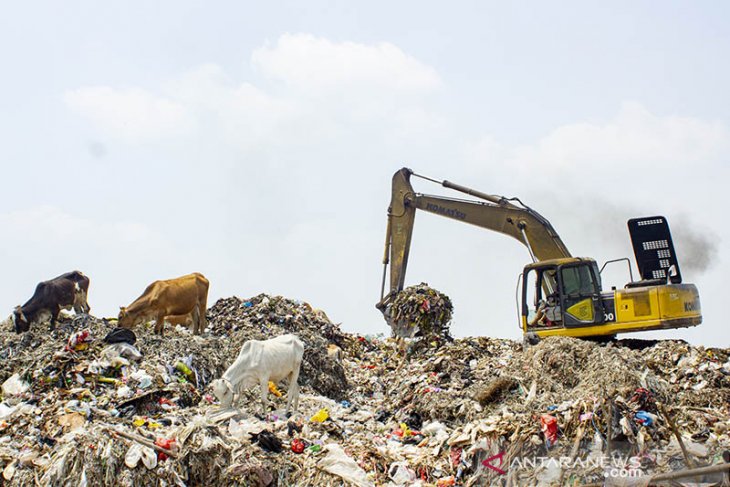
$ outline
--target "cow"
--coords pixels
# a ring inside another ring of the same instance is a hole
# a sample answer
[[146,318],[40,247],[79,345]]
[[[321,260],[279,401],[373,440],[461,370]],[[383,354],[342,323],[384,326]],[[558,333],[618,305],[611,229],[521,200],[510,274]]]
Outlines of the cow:
[[118,326],[125,328],[132,329],[138,324],[155,319],[155,333],[163,335],[165,316],[192,314],[193,334],[200,334],[206,327],[207,296],[210,282],[200,273],[193,273],[173,279],[155,281],[146,288],[142,295],[127,307],[121,307],[118,319]]
[[72,271],[38,284],[33,295],[24,305],[15,307],[12,318],[16,333],[27,332],[32,324],[41,322],[50,319],[50,329],[53,330],[61,310],[73,308],[76,313],[87,313],[91,310],[87,300],[90,279],[79,271]]
[[298,378],[303,357],[304,345],[295,335],[287,334],[263,341],[255,340],[250,340],[245,343],[235,361],[225,372],[221,378],[211,382],[211,388],[217,399],[221,402],[221,406],[226,408],[231,406],[235,395],[240,395],[241,391],[258,383],[260,387],[262,406],[262,414],[265,415],[268,407],[269,380],[276,384],[284,379],[288,379],[288,387],[286,413],[297,410],[299,397]]

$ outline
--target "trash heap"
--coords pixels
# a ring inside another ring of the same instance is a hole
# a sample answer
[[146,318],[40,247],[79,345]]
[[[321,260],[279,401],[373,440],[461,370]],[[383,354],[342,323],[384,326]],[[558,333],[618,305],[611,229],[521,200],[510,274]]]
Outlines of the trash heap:
[[730,446],[730,363],[728,350],[694,347],[682,342],[664,341],[636,350],[620,342],[606,344],[555,336],[526,349],[516,342],[483,338],[463,338],[431,350],[417,349],[408,361],[399,361],[392,343],[385,341],[376,348],[366,348],[358,358],[365,363],[364,371],[387,356],[391,358],[378,368],[377,381],[367,372],[353,383],[361,384],[370,378],[370,386],[358,390],[363,396],[376,398],[371,407],[382,407],[377,416],[385,421],[393,436],[409,430],[417,450],[393,449],[400,453],[391,457],[392,462],[407,462],[408,477],[449,485],[578,485],[595,482],[599,485],[618,485],[627,477],[643,475],[647,481],[652,474],[722,463],[722,455]]
[[332,324],[324,312],[314,309],[307,303],[278,296],[261,295],[245,300],[234,297],[219,300],[208,311],[207,316],[209,323],[207,330],[211,335],[228,339],[228,348],[236,352],[226,364],[232,363],[245,341],[252,339],[264,340],[276,336],[288,333],[296,334],[305,344],[305,348],[299,383],[310,387],[320,394],[339,400],[344,399],[347,394],[348,384],[344,369],[340,363],[328,359],[327,352],[329,343],[341,347],[347,346],[348,338],[337,325]]
[[390,323],[395,335],[400,337],[411,338],[418,336],[429,338],[443,338],[450,339],[449,326],[452,317],[453,307],[451,300],[448,296],[430,287],[425,282],[418,285],[408,287],[396,294],[390,305],[389,314]]
[[[137,327],[135,338],[113,335],[112,344],[105,341],[115,323],[83,315],[63,323],[53,332],[38,328],[19,336],[7,328],[0,330],[0,378],[3,400],[0,404],[0,467],[3,485],[144,485],[371,486],[584,485],[617,485],[634,474],[648,481],[651,475],[723,463],[722,453],[730,448],[730,363],[728,350],[699,347],[672,340],[642,345],[620,341],[604,344],[562,337],[548,338],[527,349],[519,342],[481,337],[439,341],[412,340],[408,349],[392,338],[346,334],[308,303],[263,294],[249,299],[220,299],[208,312],[209,325],[203,336],[193,336],[185,327],[167,327],[163,338],[153,335],[151,325]],[[257,387],[245,393],[236,408],[222,409],[206,386],[234,360],[245,340],[269,337],[295,332],[306,345],[298,412],[285,416],[287,384],[269,384],[272,408],[261,418]]]

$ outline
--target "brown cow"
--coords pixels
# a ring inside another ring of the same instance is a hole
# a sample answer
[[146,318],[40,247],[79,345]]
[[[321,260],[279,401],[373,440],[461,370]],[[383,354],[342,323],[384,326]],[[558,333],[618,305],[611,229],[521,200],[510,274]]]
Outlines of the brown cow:
[[173,279],[156,281],[147,287],[142,295],[127,307],[120,308],[118,326],[131,329],[139,323],[155,319],[155,332],[163,335],[165,316],[191,314],[193,321],[193,334],[200,334],[206,327],[207,294],[210,282],[200,273],[194,273]]

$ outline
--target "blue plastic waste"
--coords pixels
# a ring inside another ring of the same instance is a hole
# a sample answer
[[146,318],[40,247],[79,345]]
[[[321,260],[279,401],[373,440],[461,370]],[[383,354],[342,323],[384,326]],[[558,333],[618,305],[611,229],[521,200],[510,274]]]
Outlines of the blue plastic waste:
[[637,411],[635,415],[635,417],[636,421],[643,425],[648,426],[652,426],[653,422],[653,420],[649,413],[645,411]]

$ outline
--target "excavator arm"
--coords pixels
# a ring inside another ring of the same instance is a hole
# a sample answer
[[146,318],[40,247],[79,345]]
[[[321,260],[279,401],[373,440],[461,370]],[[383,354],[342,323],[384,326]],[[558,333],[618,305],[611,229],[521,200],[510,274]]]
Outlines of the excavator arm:
[[[418,175],[406,167],[395,173],[392,179],[392,196],[388,214],[385,247],[383,260],[384,270],[379,309],[383,310],[392,296],[403,289],[416,210],[421,210],[474,225],[504,234],[516,239],[526,246],[534,262],[557,258],[570,257],[570,253],[550,223],[538,213],[521,203],[518,199],[486,194],[448,181],[438,181]],[[416,193],[410,182],[411,175],[426,179],[439,184],[444,187],[473,196],[479,200],[466,200]],[[390,263],[390,292],[385,296],[387,267]]]

